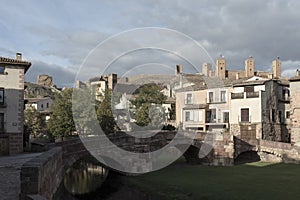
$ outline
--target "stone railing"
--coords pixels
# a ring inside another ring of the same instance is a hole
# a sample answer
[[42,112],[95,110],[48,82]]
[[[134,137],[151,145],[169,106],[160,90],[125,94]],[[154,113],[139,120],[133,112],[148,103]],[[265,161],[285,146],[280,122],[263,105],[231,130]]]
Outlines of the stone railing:
[[24,200],[33,199],[51,199],[57,190],[63,178],[63,158],[62,160],[63,153],[61,147],[56,147],[52,149],[27,162],[22,166],[20,178],[21,178],[21,190],[20,199]]

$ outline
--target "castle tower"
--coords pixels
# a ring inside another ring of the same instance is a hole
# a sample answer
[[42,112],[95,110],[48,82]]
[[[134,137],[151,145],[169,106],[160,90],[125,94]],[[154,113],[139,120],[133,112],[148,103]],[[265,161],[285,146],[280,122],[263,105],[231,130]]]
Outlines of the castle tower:
[[212,71],[212,64],[210,63],[203,63],[202,68],[202,72],[205,76],[209,76],[209,71]]
[[219,59],[217,59],[216,64],[216,74],[219,78],[224,79],[226,78],[226,61],[224,56],[222,55],[221,54]]
[[272,65],[273,77],[276,78],[280,78],[281,76],[281,62],[279,58],[280,57],[276,57],[278,58],[272,61]]
[[249,57],[249,58],[245,60],[245,73],[246,77],[253,77],[254,75],[254,69],[255,65],[254,64],[254,60],[252,56]]

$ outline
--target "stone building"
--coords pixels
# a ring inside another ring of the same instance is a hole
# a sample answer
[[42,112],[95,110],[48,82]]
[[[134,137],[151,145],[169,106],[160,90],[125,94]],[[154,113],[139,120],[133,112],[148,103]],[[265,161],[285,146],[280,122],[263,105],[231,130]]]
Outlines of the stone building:
[[291,103],[290,107],[290,112],[291,126],[290,130],[291,138],[291,143],[297,146],[300,146],[300,73],[298,69],[297,68],[296,76],[292,77],[290,80],[290,103]]
[[[101,75],[103,76],[91,78],[87,84],[91,89],[94,95],[96,100],[101,101],[106,90],[109,89],[113,90],[115,87],[117,83],[117,74],[111,74],[107,76]],[[78,87],[82,88],[83,87],[83,83],[81,82],[79,86],[79,81],[77,85],[76,83],[76,87],[78,84]]]
[[24,105],[24,76],[27,71],[30,67],[32,63],[22,60],[22,54],[17,53],[15,59],[0,57],[0,154],[14,154],[19,153],[23,151],[23,137]]
[[289,142],[289,115],[290,110],[289,91],[289,84],[287,80],[273,79],[267,79],[255,76],[241,83],[235,84],[233,87],[233,91],[231,95],[230,112],[230,129],[232,134],[243,139],[262,139],[283,142]]

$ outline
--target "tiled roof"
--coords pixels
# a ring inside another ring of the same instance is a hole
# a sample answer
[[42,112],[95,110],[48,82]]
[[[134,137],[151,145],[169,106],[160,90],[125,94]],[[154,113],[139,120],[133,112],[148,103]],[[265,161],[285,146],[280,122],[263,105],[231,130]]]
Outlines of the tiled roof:
[[31,63],[27,61],[25,61],[14,59],[4,57],[0,57],[0,64],[4,64],[15,65],[21,65],[25,67],[25,73],[28,70],[31,65]]
[[253,81],[245,81],[238,83],[237,83],[232,86],[236,87],[239,86],[243,86],[258,85],[262,85],[266,82],[270,80],[255,80]]

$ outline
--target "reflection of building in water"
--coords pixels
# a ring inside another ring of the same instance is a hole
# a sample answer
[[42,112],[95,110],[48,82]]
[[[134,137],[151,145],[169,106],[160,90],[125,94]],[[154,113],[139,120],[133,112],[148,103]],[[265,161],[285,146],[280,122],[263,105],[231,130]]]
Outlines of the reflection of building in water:
[[76,162],[72,167],[67,170],[64,179],[64,185],[67,191],[68,191],[72,194],[86,194],[96,190],[96,189],[101,188],[100,187],[106,178],[108,171],[104,168],[98,165],[85,161],[81,160],[81,161]]

